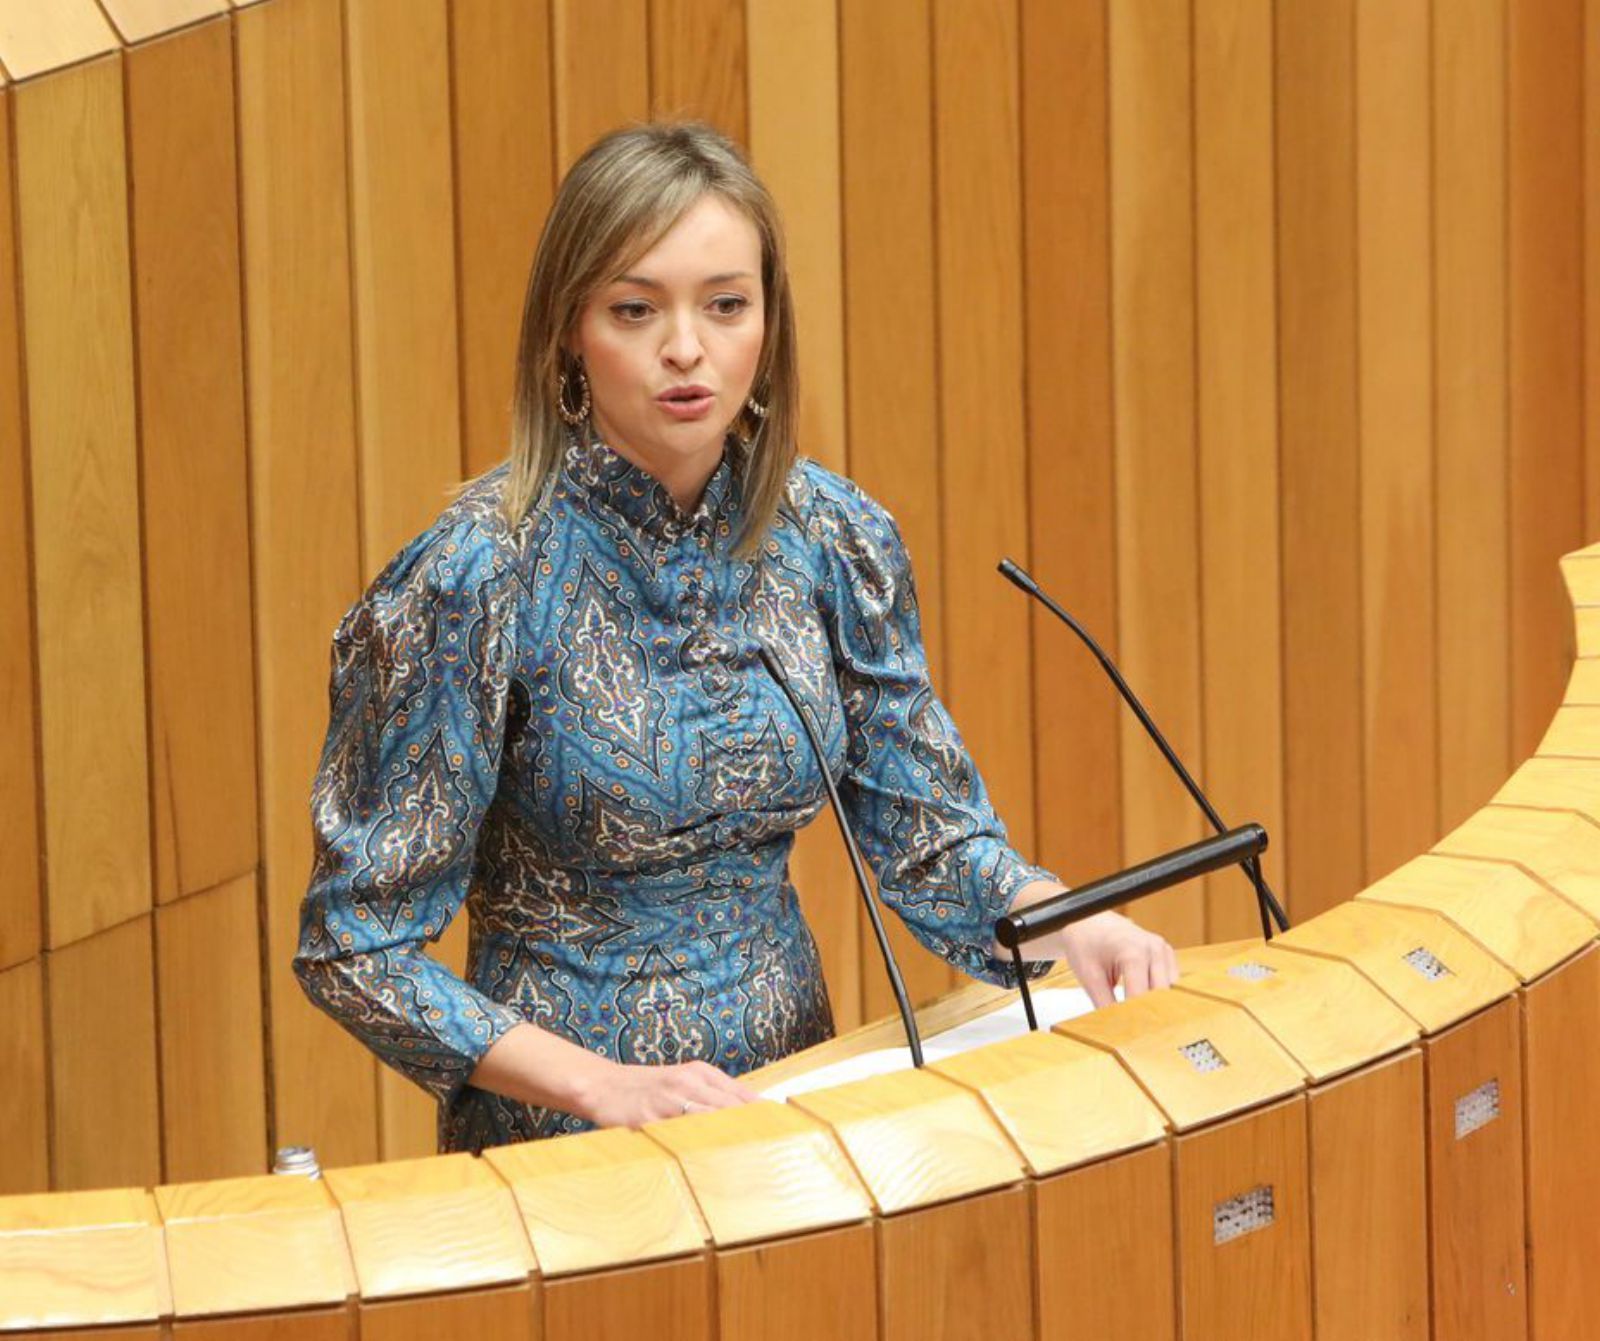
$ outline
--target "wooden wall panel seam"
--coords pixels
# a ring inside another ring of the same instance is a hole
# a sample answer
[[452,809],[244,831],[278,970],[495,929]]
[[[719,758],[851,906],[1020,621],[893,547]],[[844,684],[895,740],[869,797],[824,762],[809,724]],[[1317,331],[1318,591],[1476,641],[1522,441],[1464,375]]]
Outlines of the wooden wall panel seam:
[[[345,269],[350,317],[349,328],[355,483],[354,527],[361,585],[366,586],[368,567],[365,558],[367,553],[366,466],[361,446],[365,432],[360,342],[361,314],[359,287],[355,260],[356,236],[356,183],[352,166],[353,146],[353,81],[351,63],[349,0],[324,0],[339,6],[341,59],[345,206]],[[374,1072],[375,1093],[381,1094],[381,1081]]]

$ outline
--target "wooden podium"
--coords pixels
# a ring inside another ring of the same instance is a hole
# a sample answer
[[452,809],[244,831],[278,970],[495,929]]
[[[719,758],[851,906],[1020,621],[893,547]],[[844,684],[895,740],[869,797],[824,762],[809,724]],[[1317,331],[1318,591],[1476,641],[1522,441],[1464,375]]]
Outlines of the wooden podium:
[[[0,1330],[9,1335],[223,1339],[681,1338],[685,1341],[980,1338],[1386,1341],[1600,1341],[1600,1150],[1587,1129],[1600,1095],[1600,545],[1562,561],[1578,615],[1580,654],[1565,701],[1541,746],[1485,808],[1427,853],[1282,938],[1186,950],[1178,987],[911,1071],[627,1131],[606,1131],[490,1151],[329,1171],[323,1181],[264,1176],[201,1184],[0,1199]],[[899,1021],[881,1021],[757,1074],[758,1086],[895,1040]],[[1006,994],[973,984],[921,1012],[928,1034],[993,1009]]]

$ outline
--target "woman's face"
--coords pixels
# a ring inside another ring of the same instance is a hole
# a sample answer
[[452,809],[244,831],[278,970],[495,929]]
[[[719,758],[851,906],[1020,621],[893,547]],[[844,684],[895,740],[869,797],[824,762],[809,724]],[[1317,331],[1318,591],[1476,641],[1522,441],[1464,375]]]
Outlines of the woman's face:
[[568,349],[583,360],[591,391],[594,429],[611,448],[660,479],[681,503],[692,502],[720,459],[724,436],[749,395],[763,344],[764,316],[760,239],[754,223],[719,196],[708,193],[695,202],[658,242],[600,290],[584,305]]

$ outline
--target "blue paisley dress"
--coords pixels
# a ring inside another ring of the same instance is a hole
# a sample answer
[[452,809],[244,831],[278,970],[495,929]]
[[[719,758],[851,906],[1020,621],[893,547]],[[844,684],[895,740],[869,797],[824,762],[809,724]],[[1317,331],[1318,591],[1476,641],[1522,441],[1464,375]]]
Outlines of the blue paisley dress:
[[[786,871],[794,835],[826,802],[820,774],[792,709],[755,654],[758,642],[773,650],[811,713],[882,896],[924,944],[972,977],[1005,982],[1011,967],[989,955],[993,922],[1025,882],[1050,875],[1013,852],[952,722],[930,686],[908,556],[891,516],[850,482],[804,459],[793,470],[780,514],[754,562],[735,558],[744,452],[732,439],[694,514],[685,515],[655,478],[590,437],[571,441],[545,507],[510,529],[497,508],[504,466],[477,481],[392,560],[340,622],[333,638],[329,730],[312,791],[315,859],[293,968],[309,999],[440,1102],[440,1149],[461,1151],[585,1128],[575,1115],[523,1105],[466,1083],[481,1055],[524,1019],[612,1060],[648,1064],[704,1059],[736,1075],[832,1036],[832,1020],[818,954]],[[464,903],[470,919],[466,982],[425,953]]]

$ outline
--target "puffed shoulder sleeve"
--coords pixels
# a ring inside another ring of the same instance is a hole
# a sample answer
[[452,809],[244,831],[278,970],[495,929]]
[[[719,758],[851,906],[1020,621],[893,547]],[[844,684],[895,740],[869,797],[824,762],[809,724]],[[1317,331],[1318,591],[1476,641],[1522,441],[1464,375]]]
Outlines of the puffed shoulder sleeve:
[[514,644],[514,586],[492,543],[471,523],[427,532],[395,558],[339,623],[331,648],[330,723],[311,797],[315,855],[311,880],[302,905],[295,974],[310,999],[392,1066],[447,1104],[456,1096],[484,1052],[522,1016],[484,996],[425,953],[463,903],[471,879],[476,837],[496,789]]
[[[834,499],[816,505],[834,516],[822,521],[831,573],[826,600],[847,732],[847,770],[840,791],[884,901],[896,910],[920,942],[970,976],[991,982],[1015,984],[1015,966],[990,954],[995,920],[1007,911],[1017,891],[1032,880],[1056,878],[1012,849],[976,766],[930,680],[912,571],[903,539],[888,512],[848,482],[837,479]],[[1029,977],[1049,970],[1043,962],[1029,965]]]

